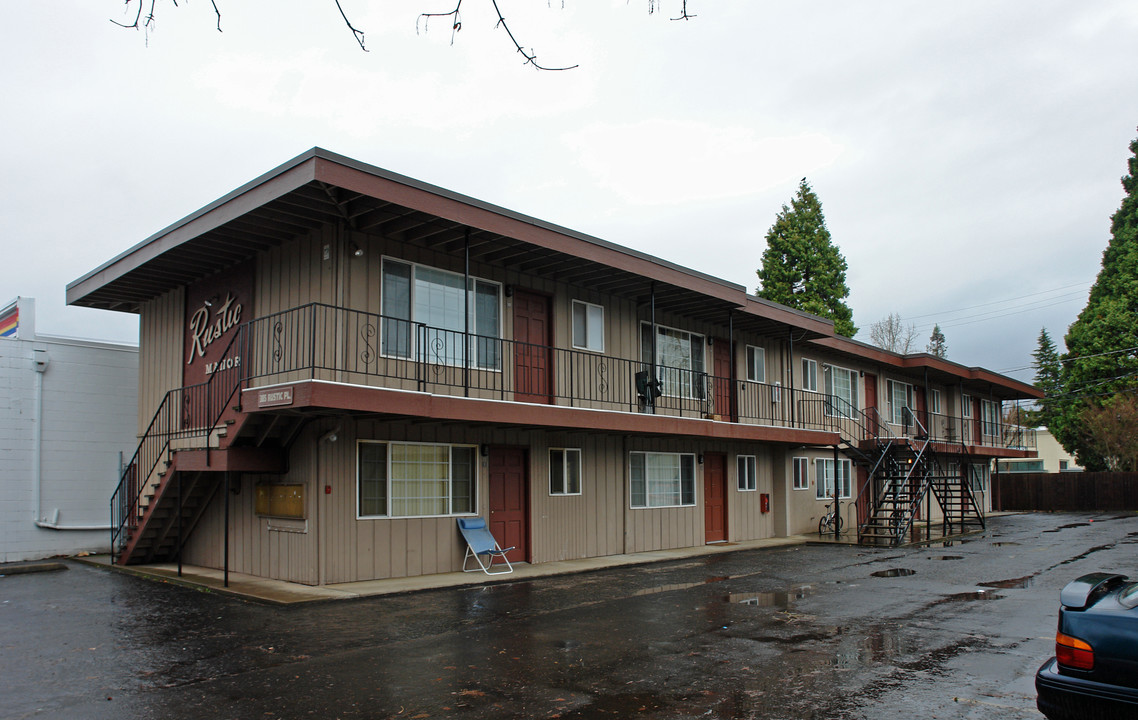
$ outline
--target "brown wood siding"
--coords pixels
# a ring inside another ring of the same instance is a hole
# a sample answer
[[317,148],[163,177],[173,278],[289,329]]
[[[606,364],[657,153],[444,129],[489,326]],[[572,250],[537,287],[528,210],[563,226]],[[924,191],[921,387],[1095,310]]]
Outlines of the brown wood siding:
[[185,322],[184,289],[177,289],[145,303],[141,309],[139,321],[140,348],[139,356],[138,429],[139,436],[145,431],[167,392],[182,386],[183,344],[183,330]]

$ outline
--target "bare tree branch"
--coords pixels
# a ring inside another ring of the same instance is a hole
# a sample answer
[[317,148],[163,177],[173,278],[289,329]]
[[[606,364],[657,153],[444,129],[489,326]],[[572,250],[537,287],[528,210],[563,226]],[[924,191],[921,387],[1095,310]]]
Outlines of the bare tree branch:
[[[536,54],[532,48],[527,50],[518,41],[509,27],[498,5],[497,0],[490,0],[498,19],[495,27],[503,30],[524,59],[524,64],[531,65],[538,70],[557,71],[570,70],[578,67],[578,65],[555,67],[546,66],[538,63]],[[124,0],[126,8],[137,1],[138,5],[134,21],[128,24],[111,19],[114,24],[126,28],[143,29],[148,32],[154,28],[156,19],[156,4],[158,0]],[[419,31],[419,22],[422,21],[424,32],[431,17],[451,17],[451,44],[453,45],[457,32],[461,30],[462,24],[460,13],[463,0],[456,0],[455,8],[447,12],[420,13],[416,22],[416,30]],[[362,50],[367,52],[364,32],[354,27],[346,13],[340,0],[333,0],[343,20]],[[682,0],[681,14],[671,20],[688,20],[697,16],[688,12],[686,0]],[[662,10],[663,0],[649,0],[649,14]],[[210,0],[217,19],[217,29],[221,33],[221,14],[216,0]],[[149,1],[149,12],[144,12],[147,1]],[[171,0],[172,4],[177,8],[178,0]]]
[[687,0],[683,0],[682,5],[682,9],[680,17],[670,18],[674,21],[679,20],[689,20],[697,16],[688,13],[686,5],[687,5]]
[[508,27],[504,18],[499,8],[496,0],[491,0],[499,19],[497,25],[503,29],[514,44],[518,52],[522,54],[527,64],[533,65],[536,69],[558,71],[575,69],[578,65],[563,67],[545,67],[536,62],[536,55],[532,49],[527,53],[518,42]]
[[352,32],[354,37],[364,52],[368,52],[364,42],[364,33],[354,27],[348,18],[341,5],[340,0],[335,0],[336,5],[347,26]]

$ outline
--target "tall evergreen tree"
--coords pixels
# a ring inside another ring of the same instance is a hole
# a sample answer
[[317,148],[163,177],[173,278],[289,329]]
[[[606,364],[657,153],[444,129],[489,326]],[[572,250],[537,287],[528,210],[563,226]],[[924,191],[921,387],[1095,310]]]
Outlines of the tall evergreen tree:
[[1090,291],[1087,305],[1069,328],[1065,341],[1067,349],[1061,375],[1064,392],[1055,404],[1058,438],[1064,447],[1076,454],[1080,463],[1091,470],[1101,469],[1107,465],[1094,444],[1088,442],[1079,416],[1088,408],[1105,406],[1118,392],[1138,390],[1138,138],[1128,145],[1133,155],[1128,161],[1129,174],[1121,178],[1125,194],[1120,207],[1111,217],[1111,239],[1102,257],[1102,267]]
[[944,334],[939,327],[939,323],[934,325],[926,350],[930,354],[939,358],[947,358],[947,348],[946,339]]
[[1032,354],[1035,373],[1034,385],[1046,393],[1046,397],[1040,402],[1038,409],[1031,413],[1029,424],[1046,426],[1054,433],[1059,432],[1054,405],[1062,399],[1056,397],[1062,394],[1061,371],[1060,357],[1055,346],[1046,329],[1042,328],[1038,338],[1037,348]]
[[760,297],[833,320],[836,333],[853,338],[857,331],[850,308],[844,303],[850,292],[846,284],[847,262],[832,241],[826,225],[820,201],[804,177],[789,208],[785,203],[765,237],[767,245],[762,257],[762,267],[757,272],[762,286],[756,291]]

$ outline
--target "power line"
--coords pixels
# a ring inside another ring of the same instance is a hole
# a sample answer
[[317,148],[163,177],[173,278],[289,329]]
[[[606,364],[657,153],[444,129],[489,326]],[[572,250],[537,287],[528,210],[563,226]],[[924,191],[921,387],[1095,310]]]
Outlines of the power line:
[[904,320],[913,320],[928,317],[948,315],[955,313],[1023,299],[1051,293],[1072,288],[1086,286],[1090,285],[1090,280],[1078,283],[1020,296],[949,310],[924,314],[902,318]]

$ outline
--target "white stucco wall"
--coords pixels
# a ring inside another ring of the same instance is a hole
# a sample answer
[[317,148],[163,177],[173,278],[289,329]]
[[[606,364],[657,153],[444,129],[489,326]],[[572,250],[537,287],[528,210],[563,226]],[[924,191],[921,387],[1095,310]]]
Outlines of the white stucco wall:
[[[117,483],[121,452],[128,461],[136,446],[138,351],[136,347],[39,335],[29,339],[0,339],[0,563],[109,549],[109,499]],[[37,400],[37,375],[42,381],[42,411]],[[35,370],[36,360],[48,360],[42,375]],[[37,423],[41,427],[37,484]],[[37,526],[36,520],[61,529]],[[71,530],[74,526],[97,529]]]

